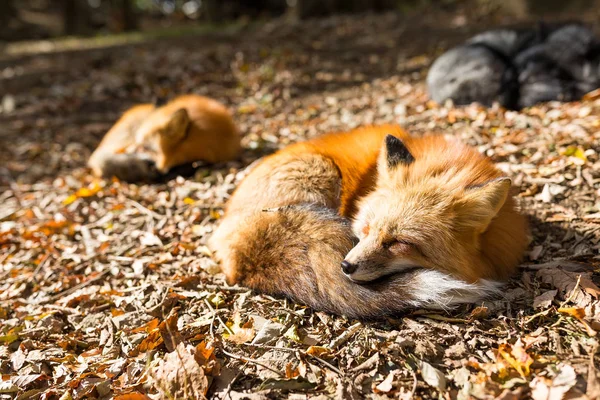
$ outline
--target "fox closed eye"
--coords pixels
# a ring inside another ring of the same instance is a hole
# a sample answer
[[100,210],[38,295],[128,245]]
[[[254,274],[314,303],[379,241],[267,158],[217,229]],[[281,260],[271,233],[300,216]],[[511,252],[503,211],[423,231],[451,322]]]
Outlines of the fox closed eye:
[[409,247],[414,247],[416,246],[412,243],[405,240],[392,239],[390,240],[384,241],[382,245],[385,249],[389,249],[396,245],[403,245]]

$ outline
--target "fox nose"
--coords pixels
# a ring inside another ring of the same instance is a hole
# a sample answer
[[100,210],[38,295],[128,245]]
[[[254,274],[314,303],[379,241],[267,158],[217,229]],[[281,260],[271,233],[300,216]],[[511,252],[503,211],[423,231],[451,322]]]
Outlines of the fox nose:
[[346,274],[351,274],[357,270],[357,265],[355,264],[353,264],[345,260],[344,259],[341,263],[342,271]]

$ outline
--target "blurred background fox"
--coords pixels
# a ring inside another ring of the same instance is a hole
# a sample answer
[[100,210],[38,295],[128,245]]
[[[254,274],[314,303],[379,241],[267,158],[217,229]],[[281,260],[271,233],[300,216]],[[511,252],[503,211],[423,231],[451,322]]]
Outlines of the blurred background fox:
[[447,308],[460,303],[476,301],[494,292],[515,270],[528,244],[528,231],[525,217],[518,213],[510,193],[511,183],[490,161],[468,146],[441,136],[413,138],[396,126],[363,127],[346,133],[334,133],[288,147],[260,162],[242,182],[229,201],[224,218],[209,243],[220,260],[228,283],[237,283],[271,294],[286,296],[315,308],[353,317],[374,318],[403,311],[409,307]]
[[225,106],[213,99],[196,95],[185,95],[176,98],[162,107],[156,107],[152,104],[137,105],[128,110],[107,133],[88,161],[88,165],[96,176],[113,177],[128,181],[151,180],[162,174],[166,174],[173,167],[199,161],[214,163],[229,161],[237,157],[240,151],[240,136],[231,116]]

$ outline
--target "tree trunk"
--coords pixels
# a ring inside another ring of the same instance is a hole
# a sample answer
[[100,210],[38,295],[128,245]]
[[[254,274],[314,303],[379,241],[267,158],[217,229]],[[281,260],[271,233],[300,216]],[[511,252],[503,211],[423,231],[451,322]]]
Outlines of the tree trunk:
[[126,31],[132,31],[138,29],[138,24],[137,15],[131,0],[121,0],[122,4],[121,4],[123,24],[123,29]]
[[204,0],[203,20],[207,22],[216,23],[221,22],[223,18],[223,15],[221,11],[221,7],[223,6],[222,2],[218,0]]
[[91,25],[91,17],[89,7],[86,1],[80,0],[63,0],[63,30],[66,35],[71,35],[84,34],[88,33],[92,30]]
[[72,35],[78,33],[77,31],[78,25],[77,21],[78,15],[77,8],[77,0],[63,0],[63,27],[65,35]]
[[115,32],[132,31],[138,29],[138,17],[132,0],[110,0],[110,20],[109,24],[111,31]]
[[0,25],[5,26],[9,23],[11,19],[17,17],[17,12],[13,0],[2,0],[0,3]]

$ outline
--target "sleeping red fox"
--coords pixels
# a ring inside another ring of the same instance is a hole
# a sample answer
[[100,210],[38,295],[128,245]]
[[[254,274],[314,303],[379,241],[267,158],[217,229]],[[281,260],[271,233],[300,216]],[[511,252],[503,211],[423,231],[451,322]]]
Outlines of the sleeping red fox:
[[262,160],[241,183],[229,201],[224,218],[209,243],[219,258],[228,283],[238,283],[269,294],[286,296],[315,308],[353,317],[375,318],[400,312],[410,307],[446,308],[460,303],[474,302],[498,291],[500,284],[514,272],[528,244],[526,219],[516,211],[510,192],[511,181],[474,149],[440,136],[411,137],[396,126],[363,127],[346,133],[334,133],[288,147]]
[[167,173],[173,167],[196,161],[205,161],[211,163],[227,161],[235,158],[240,150],[240,137],[230,114],[222,104],[212,99],[196,95],[186,95],[178,97],[165,105],[157,108],[151,104],[137,105],[126,111],[105,136],[88,161],[88,165],[97,176],[111,177],[115,176],[124,180],[131,181],[152,179],[161,174]]

